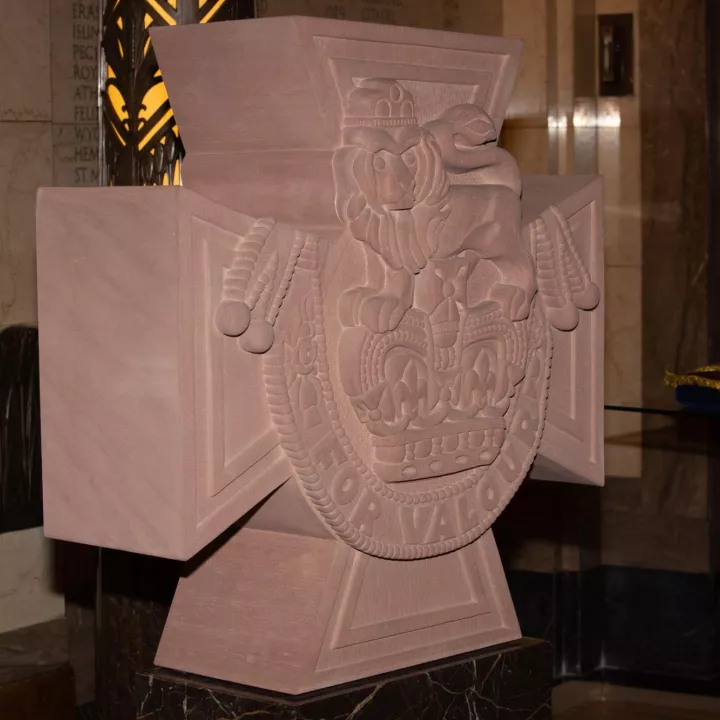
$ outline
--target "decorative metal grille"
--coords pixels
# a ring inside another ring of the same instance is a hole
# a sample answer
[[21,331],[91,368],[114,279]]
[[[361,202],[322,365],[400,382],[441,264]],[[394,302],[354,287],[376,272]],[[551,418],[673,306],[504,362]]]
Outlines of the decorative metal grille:
[[184,150],[148,32],[151,26],[210,22],[253,17],[253,4],[251,0],[109,0],[104,11],[102,48],[104,52],[106,82],[102,92],[108,185],[162,185],[181,184],[181,166]]

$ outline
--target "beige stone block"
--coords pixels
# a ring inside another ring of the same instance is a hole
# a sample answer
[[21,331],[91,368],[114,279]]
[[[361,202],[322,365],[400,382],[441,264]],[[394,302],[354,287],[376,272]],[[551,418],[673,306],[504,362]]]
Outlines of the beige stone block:
[[255,0],[256,17],[266,17],[288,15],[301,15],[427,28],[490,35],[503,35],[503,0],[490,0],[479,3],[475,0],[425,0],[421,2],[414,0]]
[[709,572],[709,534],[708,521],[701,519],[653,515],[631,512],[604,512],[602,516],[602,564],[691,572]]
[[628,96],[613,98],[598,98],[598,115],[605,123],[609,118],[624,128],[639,128],[640,124],[640,103],[638,95],[630,95]]
[[527,175],[536,174],[544,174],[548,172],[549,156],[549,136],[547,127],[529,127],[522,125],[518,125],[512,121],[504,123],[500,141],[500,145],[511,153],[516,160],[522,173]]
[[0,25],[0,67],[2,71],[2,81],[0,85],[0,121],[20,121],[24,120],[41,121],[50,119],[51,107],[50,75],[49,26],[48,0],[23,0],[19,3],[10,1],[2,3],[2,21]]
[[372,22],[391,25],[399,25],[437,29],[443,29],[443,0],[431,0],[427,2],[419,2],[413,0],[255,0],[257,17],[300,15],[355,21]]
[[503,35],[503,0],[484,0],[480,3],[476,0],[451,0],[443,3],[444,23],[444,29],[475,34],[494,35]]
[[547,34],[547,0],[503,0],[503,36],[523,39],[525,46],[517,79],[507,114],[507,118],[547,118],[548,111]]
[[548,52],[555,52],[556,91],[555,95],[556,115],[560,117],[567,117],[572,111],[574,96],[574,13],[573,0],[555,0],[555,47],[549,47]]
[[64,613],[64,596],[54,587],[54,554],[52,541],[44,539],[42,527],[22,531],[0,534],[0,633],[62,617]]
[[51,28],[50,43],[52,67],[52,118],[55,123],[98,123],[98,52],[99,0],[49,0],[50,6]]
[[38,187],[52,185],[51,130],[49,123],[14,123],[0,123],[0,326],[19,323],[33,323],[37,322],[35,228],[35,198]]
[[639,128],[622,126],[617,128],[599,128],[598,133],[598,171],[605,179],[605,250],[606,266],[639,266],[642,261],[642,214],[640,132]]
[[[578,121],[577,107],[574,115],[569,119],[574,125],[571,131],[572,157],[571,173],[582,174],[598,174],[598,129],[595,125],[589,126],[582,125],[578,126],[578,122],[584,123],[585,119]],[[594,118],[594,107],[593,109],[593,120]]]
[[606,314],[605,319],[606,340],[605,345],[605,404],[638,406],[642,400],[642,350],[640,341],[642,330],[642,270],[638,267],[607,267],[605,277]]

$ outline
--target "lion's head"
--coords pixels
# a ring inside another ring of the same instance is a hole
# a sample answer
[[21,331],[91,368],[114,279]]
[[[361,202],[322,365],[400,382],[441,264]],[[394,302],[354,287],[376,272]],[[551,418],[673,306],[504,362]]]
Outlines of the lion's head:
[[418,273],[437,250],[437,227],[449,214],[448,194],[449,182],[438,146],[432,135],[418,125],[413,115],[412,96],[395,81],[373,79],[363,81],[349,96],[343,136],[343,146],[335,152],[333,163],[336,185],[336,211],[355,238],[365,242],[393,268]]

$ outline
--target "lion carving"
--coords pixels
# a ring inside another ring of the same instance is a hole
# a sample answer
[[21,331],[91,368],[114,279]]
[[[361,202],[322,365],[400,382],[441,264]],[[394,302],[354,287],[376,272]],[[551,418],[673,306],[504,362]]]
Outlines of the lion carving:
[[[520,227],[520,175],[512,155],[489,144],[498,137],[491,119],[478,105],[458,105],[421,127],[415,117],[413,96],[395,80],[377,78],[361,80],[346,99],[342,147],[336,151],[333,162],[337,189],[336,210],[353,237],[365,244],[367,259],[366,285],[346,291],[341,304],[341,321],[347,326],[362,325],[377,333],[395,329],[414,301],[416,276],[432,261],[462,256],[491,261],[499,271],[503,280],[492,288],[492,296],[502,304],[511,320],[526,319],[536,289],[529,249],[522,246]],[[474,184],[451,183],[449,173],[459,176],[474,173]]]

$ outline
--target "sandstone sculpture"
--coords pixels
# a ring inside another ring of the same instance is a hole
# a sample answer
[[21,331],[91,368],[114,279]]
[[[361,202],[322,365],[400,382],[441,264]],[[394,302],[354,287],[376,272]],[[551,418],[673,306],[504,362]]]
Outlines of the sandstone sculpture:
[[496,146],[521,51],[519,41],[303,18],[276,18],[159,30],[152,36],[186,149],[182,188],[121,188],[41,191],[38,207],[38,263],[46,533],[54,537],[191,561],[178,589],[157,657],[160,665],[280,691],[297,693],[520,637],[490,527],[526,476],[602,484],[602,193],[598,178],[521,177],[513,157]]

